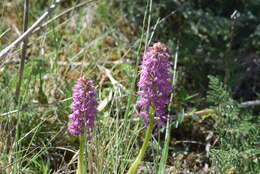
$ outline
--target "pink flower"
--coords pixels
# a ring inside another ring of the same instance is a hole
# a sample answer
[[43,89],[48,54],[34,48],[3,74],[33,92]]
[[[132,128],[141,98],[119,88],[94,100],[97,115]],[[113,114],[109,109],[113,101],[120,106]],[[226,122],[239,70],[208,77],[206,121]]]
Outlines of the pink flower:
[[167,49],[165,45],[159,42],[150,47],[149,47],[148,51],[144,54],[140,74],[140,80],[138,84],[140,91],[137,93],[141,96],[137,103],[140,108],[140,116],[144,117],[146,126],[149,120],[149,111],[153,102],[155,109],[155,119],[158,120],[158,127],[165,123],[167,116],[166,112],[167,110],[167,105],[170,101],[170,94],[173,90],[170,81],[172,77],[172,73],[168,70],[171,68],[171,64],[168,59],[171,57],[167,52]]
[[79,135],[83,134],[85,130],[92,131],[92,130],[94,126],[94,121],[96,120],[97,108],[98,103],[97,102],[95,98],[97,95],[95,91],[95,88],[92,81],[86,77],[82,77],[77,80],[77,82],[73,88],[73,102],[71,106],[71,108],[73,111],[73,113],[69,115],[70,120],[69,129],[70,134],[75,135]]

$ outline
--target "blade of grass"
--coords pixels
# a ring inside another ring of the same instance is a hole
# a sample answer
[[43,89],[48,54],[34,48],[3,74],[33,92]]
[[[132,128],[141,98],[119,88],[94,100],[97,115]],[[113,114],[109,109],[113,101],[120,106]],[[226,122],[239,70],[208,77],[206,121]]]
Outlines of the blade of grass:
[[[144,16],[142,28],[142,32],[140,40],[138,49],[137,54],[137,58],[135,68],[134,74],[134,78],[131,85],[131,90],[136,91],[136,82],[138,75],[138,69],[140,61],[140,54],[142,46],[142,41],[144,40],[145,30],[145,26],[146,20],[148,13],[148,9],[149,3],[147,2],[146,8]],[[128,98],[126,109],[126,111],[124,115],[125,120],[127,120],[129,111],[130,110],[130,106],[133,102],[133,98],[134,97],[130,96]]]
[[152,0],[150,0],[149,3],[149,12],[147,24],[146,38],[145,43],[145,49],[144,51],[145,53],[149,45],[149,41],[147,40],[149,40],[150,32],[151,19],[152,9]]
[[[166,130],[165,141],[162,154],[162,157],[160,161],[158,174],[164,174],[165,172],[165,168],[167,161],[169,148],[170,136],[170,122],[169,115],[167,119]],[[172,85],[175,86],[177,80],[176,79],[176,71],[178,59],[178,43],[177,45],[176,53],[175,55],[174,72],[172,81]],[[171,98],[170,101],[172,101],[173,97],[173,94],[171,94]],[[168,109],[172,108],[171,105],[173,104],[170,104],[168,108]],[[171,103],[173,102],[169,102]]]
[[[19,70],[19,76],[16,88],[15,97],[16,102],[17,104],[19,103],[19,99],[20,91],[23,75],[24,67],[25,63],[26,53],[27,48],[28,38],[25,38],[23,41],[22,49],[21,60]],[[25,33],[28,27],[29,11],[29,0],[25,0],[24,3],[24,10],[23,27],[23,33]]]
[[[16,104],[19,104],[19,102],[20,88],[22,83],[23,75],[25,60],[27,46],[28,38],[26,38],[23,40],[22,51],[21,60],[19,70],[17,86],[16,85],[15,100]],[[19,159],[21,154],[20,152],[19,154],[20,149],[20,145],[19,141],[21,132],[20,127],[21,118],[18,113],[18,115],[15,132],[15,139],[14,146],[15,152],[19,152],[15,155],[15,159]],[[29,0],[25,0],[24,3],[24,7],[23,26],[23,33],[25,33],[28,27],[29,6]],[[20,168],[21,164],[22,163],[18,162],[14,165],[13,172],[19,174],[20,172]]]

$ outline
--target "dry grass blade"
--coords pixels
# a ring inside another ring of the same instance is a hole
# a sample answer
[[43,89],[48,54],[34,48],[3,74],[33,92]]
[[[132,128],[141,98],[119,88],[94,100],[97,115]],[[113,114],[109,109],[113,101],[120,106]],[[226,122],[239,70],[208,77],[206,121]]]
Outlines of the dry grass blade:
[[56,0],[51,6],[37,21],[25,32],[17,39],[4,49],[0,52],[0,58],[7,56],[7,55],[11,50],[15,49],[18,45],[32,34],[34,30],[42,24],[42,23],[54,10],[61,2],[67,1],[69,0]]
[[6,29],[0,36],[0,38],[1,38],[12,29],[10,28]]
[[124,90],[126,90],[126,88],[113,77],[111,71],[108,69],[102,66],[98,65],[98,68],[103,72],[104,72],[111,82],[113,86],[117,86],[123,89]]
[[99,112],[103,110],[112,99],[113,95],[113,91],[110,91],[109,95],[103,100],[102,100],[98,106],[98,108],[97,108]]

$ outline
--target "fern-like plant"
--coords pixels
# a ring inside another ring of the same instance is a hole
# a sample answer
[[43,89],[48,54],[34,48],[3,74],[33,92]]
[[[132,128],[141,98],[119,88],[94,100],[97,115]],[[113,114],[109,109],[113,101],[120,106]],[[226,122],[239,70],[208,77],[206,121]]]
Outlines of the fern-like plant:
[[209,88],[207,100],[214,105],[213,108],[216,112],[218,116],[214,118],[216,122],[215,126],[215,130],[219,139],[219,145],[211,150],[210,157],[212,163],[216,168],[216,172],[222,174],[226,173],[229,174],[255,174],[260,172],[260,150],[258,141],[260,136],[259,123],[258,116],[255,115],[253,116],[251,111],[247,109],[240,109],[238,102],[232,99],[228,91],[226,86],[217,78],[213,76],[209,76]]

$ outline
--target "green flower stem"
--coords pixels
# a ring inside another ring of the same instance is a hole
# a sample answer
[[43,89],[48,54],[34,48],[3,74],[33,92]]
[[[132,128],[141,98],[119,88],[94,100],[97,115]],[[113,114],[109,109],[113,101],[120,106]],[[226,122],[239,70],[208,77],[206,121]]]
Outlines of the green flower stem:
[[80,143],[80,147],[78,159],[78,165],[77,174],[85,174],[85,163],[84,165],[85,160],[84,156],[85,148],[85,134],[81,135],[80,135],[79,139]]
[[149,142],[152,136],[153,125],[154,121],[154,110],[152,106],[151,109],[152,110],[149,116],[150,119],[149,120],[148,129],[147,127],[145,138],[142,146],[136,159],[132,164],[130,168],[127,173],[128,174],[136,174],[139,166],[141,163],[144,156],[146,150],[148,146],[148,142]]

